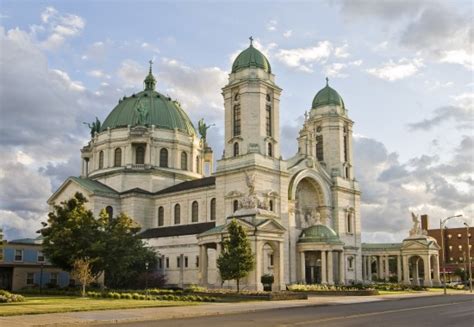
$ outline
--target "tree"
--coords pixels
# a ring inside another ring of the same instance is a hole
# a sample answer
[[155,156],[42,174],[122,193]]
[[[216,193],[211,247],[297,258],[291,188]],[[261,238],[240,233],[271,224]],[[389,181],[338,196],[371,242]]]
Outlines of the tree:
[[255,261],[250,245],[243,227],[237,223],[237,222],[234,218],[230,223],[227,228],[229,235],[229,237],[223,241],[222,251],[217,261],[218,269],[219,269],[222,280],[231,280],[235,279],[237,284],[237,292],[240,292],[240,279],[245,278],[254,267]]
[[105,247],[101,221],[96,219],[91,211],[85,208],[85,204],[88,200],[80,193],[76,193],[73,198],[63,202],[59,205],[55,205],[53,211],[49,213],[47,222],[42,222],[43,228],[39,231],[43,237],[43,251],[45,255],[53,265],[57,266],[66,271],[72,271],[75,262],[79,259],[83,259],[88,258],[91,262],[90,268],[93,276],[97,277],[104,269],[103,255]]
[[113,288],[133,287],[140,274],[143,274],[146,270],[146,262],[151,267],[156,267],[157,263],[157,258],[154,251],[144,246],[143,241],[139,238],[138,234],[141,228],[135,221],[123,213],[110,221],[105,211],[102,211],[100,217],[104,225],[104,232],[107,238],[105,242],[104,264],[106,273],[105,278],[106,285]]
[[98,218],[94,217],[93,213],[85,208],[86,198],[80,193],[76,193],[73,198],[54,206],[54,210],[49,213],[47,223],[43,223],[43,228],[39,231],[43,236],[43,252],[53,264],[67,271],[72,271],[77,260],[87,258],[90,262],[90,270],[95,279],[100,273],[105,272],[105,284],[110,287],[124,287],[145,270],[145,262],[148,262],[150,267],[155,267],[157,260],[155,253],[144,245],[143,241],[139,237],[140,227],[129,217],[123,213],[111,220],[103,209]]
[[83,258],[85,259],[78,259],[74,262],[73,267],[71,274],[74,279],[76,279],[81,282],[82,287],[82,291],[81,293],[82,297],[85,297],[86,292],[86,288],[91,282],[95,280],[95,279],[92,273],[91,266],[91,260],[87,258]]

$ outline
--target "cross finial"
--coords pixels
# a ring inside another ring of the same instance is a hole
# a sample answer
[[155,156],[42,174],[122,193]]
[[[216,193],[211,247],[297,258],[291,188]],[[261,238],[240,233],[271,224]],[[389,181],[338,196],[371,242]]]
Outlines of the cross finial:
[[153,60],[150,59],[149,62],[150,67],[149,68],[149,72],[152,73],[152,70]]
[[324,78],[326,79],[326,86],[328,86],[329,80],[329,78],[328,77]]
[[251,36],[249,37],[250,43],[251,47],[253,44],[253,37]]

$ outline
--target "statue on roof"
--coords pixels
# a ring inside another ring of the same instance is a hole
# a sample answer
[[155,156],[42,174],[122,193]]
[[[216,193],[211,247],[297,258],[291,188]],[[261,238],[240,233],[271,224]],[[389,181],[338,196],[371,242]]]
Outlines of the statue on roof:
[[250,174],[246,171],[244,171],[246,176],[246,182],[249,192],[249,196],[255,194],[255,174]]
[[413,225],[411,230],[409,232],[410,236],[418,235],[422,235],[421,230],[419,216],[411,212]]
[[203,118],[201,118],[198,122],[198,130],[202,140],[203,140],[203,143],[206,143],[207,135],[207,130],[213,126],[215,126],[215,124],[208,125],[205,123]]
[[147,121],[148,115],[148,109],[142,105],[141,99],[140,99],[136,108],[135,109],[137,112],[137,125],[145,125]]
[[87,125],[90,129],[91,138],[93,138],[95,134],[100,132],[101,124],[100,120],[96,117],[96,121],[91,123],[83,122],[83,124]]

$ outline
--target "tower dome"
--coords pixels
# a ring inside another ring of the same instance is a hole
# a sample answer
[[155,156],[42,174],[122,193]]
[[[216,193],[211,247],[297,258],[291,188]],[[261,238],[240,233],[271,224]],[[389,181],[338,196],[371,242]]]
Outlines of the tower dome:
[[328,85],[328,78],[326,78],[326,86],[317,93],[314,98],[312,104],[312,108],[315,109],[319,107],[325,106],[328,105],[335,105],[340,106],[344,109],[345,109],[344,102],[342,98],[337,91],[332,88]]
[[156,80],[152,73],[150,63],[150,70],[148,75],[144,81],[145,87],[144,91],[138,93],[128,97],[123,97],[115,108],[110,113],[104,121],[101,127],[101,132],[110,129],[140,125],[149,126],[153,125],[157,128],[177,130],[189,135],[197,135],[196,131],[190,119],[177,101],[173,100],[169,97],[155,91]]
[[253,37],[249,37],[251,42],[249,47],[241,52],[237,57],[234,62],[232,66],[232,73],[235,73],[241,70],[246,68],[255,67],[263,69],[266,73],[271,73],[271,67],[269,62],[267,58],[258,50],[253,46]]

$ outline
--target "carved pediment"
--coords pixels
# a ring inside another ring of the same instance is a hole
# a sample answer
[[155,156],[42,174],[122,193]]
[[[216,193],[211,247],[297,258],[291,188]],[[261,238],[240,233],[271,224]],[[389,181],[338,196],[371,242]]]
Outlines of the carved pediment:
[[225,197],[228,198],[240,197],[244,195],[242,192],[235,190],[228,192]]

